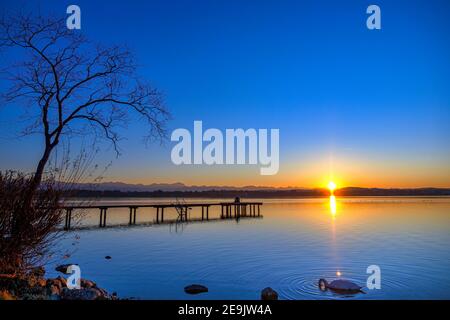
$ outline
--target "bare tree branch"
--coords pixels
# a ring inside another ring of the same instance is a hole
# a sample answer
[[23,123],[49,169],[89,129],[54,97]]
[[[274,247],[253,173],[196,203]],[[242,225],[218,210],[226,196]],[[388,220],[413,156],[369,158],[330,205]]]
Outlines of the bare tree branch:
[[170,116],[164,104],[162,94],[150,85],[140,80],[135,72],[137,68],[133,56],[126,47],[118,46],[94,46],[77,31],[67,29],[63,19],[17,15],[11,15],[0,20],[0,48],[10,48],[23,50],[25,58],[20,62],[12,65],[6,73],[11,84],[10,88],[3,96],[6,102],[19,101],[31,106],[40,114],[38,126],[33,120],[25,134],[35,133],[40,127],[45,143],[45,149],[36,173],[36,179],[39,185],[46,162],[50,154],[62,137],[74,134],[79,121],[89,124],[93,135],[100,134],[113,144],[115,152],[119,155],[118,143],[120,139],[115,128],[127,123],[127,115],[133,113],[140,115],[148,124],[147,138],[161,139],[166,136],[165,125]]

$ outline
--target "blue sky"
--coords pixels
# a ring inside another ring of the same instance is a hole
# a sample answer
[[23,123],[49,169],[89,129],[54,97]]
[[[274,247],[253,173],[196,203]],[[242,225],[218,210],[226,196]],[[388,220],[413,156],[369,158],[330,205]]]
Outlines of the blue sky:
[[[127,44],[136,54],[141,65],[139,73],[164,92],[167,106],[174,115],[168,130],[182,127],[192,129],[194,120],[202,120],[205,128],[280,128],[280,172],[274,176],[260,176],[258,166],[209,167],[203,166],[174,166],[170,160],[171,142],[144,147],[140,138],[145,132],[144,124],[140,122],[123,131],[122,156],[116,160],[112,151],[106,151],[96,160],[100,163],[114,162],[106,175],[107,180],[147,183],[180,181],[189,184],[238,184],[320,186],[331,176],[343,185],[378,186],[450,186],[450,128],[450,18],[450,2],[445,1],[212,1],[127,1],[3,1],[4,10],[29,8],[64,16],[67,4],[78,4],[82,11],[82,30],[91,40],[106,43]],[[0,152],[0,168],[32,171],[41,151],[41,137],[14,138],[21,123],[17,122],[20,106],[4,106],[0,110]],[[366,7],[371,4],[380,5],[382,17],[382,30],[366,29]],[[5,82],[0,82],[0,90],[5,88]]]

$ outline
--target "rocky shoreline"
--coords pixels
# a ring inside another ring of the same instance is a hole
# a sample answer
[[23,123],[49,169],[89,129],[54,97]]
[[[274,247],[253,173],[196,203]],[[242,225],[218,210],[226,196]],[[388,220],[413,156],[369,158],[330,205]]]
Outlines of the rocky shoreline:
[[[38,267],[25,274],[15,275],[17,274],[0,274],[0,300],[119,300],[116,293],[109,294],[106,290],[101,288],[93,281],[85,279],[80,279],[80,289],[69,289],[65,278],[61,276],[54,278],[45,278],[45,269],[42,267]],[[194,294],[205,293],[209,291],[206,286],[195,284],[184,287],[184,291],[188,294]],[[278,293],[269,286],[261,291],[261,300],[278,300]],[[68,265],[61,265],[56,268],[56,270],[64,273]]]
[[20,275],[0,274],[0,300],[118,300],[116,293],[109,294],[106,290],[99,288],[95,282],[85,279],[81,279],[81,289],[68,289],[66,279],[60,276],[56,278],[45,278],[45,269],[42,267],[38,267],[25,274]]

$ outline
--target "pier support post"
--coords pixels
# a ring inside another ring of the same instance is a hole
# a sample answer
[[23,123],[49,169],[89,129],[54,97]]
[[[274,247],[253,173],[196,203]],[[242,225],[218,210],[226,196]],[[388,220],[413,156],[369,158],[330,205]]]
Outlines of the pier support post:
[[64,230],[69,230],[70,228],[71,222],[72,208],[67,208],[66,211],[65,221],[65,225]]
[[104,227],[106,226],[106,222],[107,208],[105,207],[100,207],[100,216],[99,227]]
[[129,225],[132,225],[133,223],[133,207],[129,207]]
[[157,208],[156,213],[156,223],[159,224],[159,209],[161,208],[157,207],[156,210]]

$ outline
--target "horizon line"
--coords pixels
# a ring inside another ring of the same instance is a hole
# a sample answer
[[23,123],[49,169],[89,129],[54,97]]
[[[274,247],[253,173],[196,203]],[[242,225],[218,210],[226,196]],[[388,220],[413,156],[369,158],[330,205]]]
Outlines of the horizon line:
[[[279,189],[301,189],[306,190],[329,189],[323,185],[323,187],[315,186],[311,187],[291,186],[281,186],[259,185],[245,185],[241,186],[225,185],[218,185],[196,184],[188,184],[181,182],[155,182],[146,184],[144,183],[131,183],[120,181],[103,181],[101,182],[79,182],[73,183],[79,185],[91,185],[114,184],[120,184],[128,186],[136,186],[149,187],[161,185],[162,186],[170,186],[181,185],[187,188],[215,188],[217,191],[217,188],[233,188],[237,189],[254,188]],[[364,186],[350,185],[336,188],[335,190],[339,190],[351,188],[368,189],[450,189],[450,186],[441,187],[435,186],[425,186],[403,187],[388,186],[384,187],[376,186]]]

